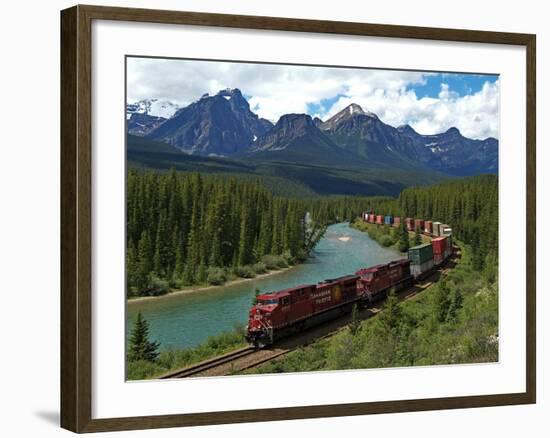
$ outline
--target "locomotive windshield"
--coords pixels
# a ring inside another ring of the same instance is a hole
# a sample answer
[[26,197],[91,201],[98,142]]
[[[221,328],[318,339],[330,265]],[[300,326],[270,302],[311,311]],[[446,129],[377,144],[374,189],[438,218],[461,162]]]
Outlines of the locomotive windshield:
[[261,303],[262,305],[277,304],[278,300],[277,298],[272,298],[268,299],[265,299],[261,301]]

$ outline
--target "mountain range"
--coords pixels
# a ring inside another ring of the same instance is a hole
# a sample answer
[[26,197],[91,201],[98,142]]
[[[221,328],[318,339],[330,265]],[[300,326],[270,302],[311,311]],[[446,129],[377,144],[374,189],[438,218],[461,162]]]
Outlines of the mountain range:
[[[325,121],[305,114],[285,114],[274,124],[254,113],[239,89],[225,89],[212,96],[206,94],[183,109],[167,102],[152,100],[138,102],[127,106],[127,130],[129,137],[141,137],[141,141],[133,138],[128,143],[129,160],[134,164],[155,168],[167,168],[166,157],[159,162],[150,159],[156,153],[169,153],[172,164],[193,161],[189,157],[202,157],[202,163],[208,163],[209,158],[218,157],[215,168],[224,162],[230,169],[237,163],[245,164],[250,173],[301,180],[299,173],[312,173],[307,189],[319,193],[310,183],[313,178],[322,178],[326,181],[337,174],[355,182],[344,190],[338,188],[334,193],[353,192],[356,183],[368,181],[386,187],[395,185],[388,190],[391,194],[407,185],[422,184],[451,177],[498,172],[498,140],[491,138],[480,140],[464,137],[456,127],[435,135],[421,135],[408,125],[394,127],[385,123],[375,114],[365,110],[355,103],[350,105]],[[132,153],[134,145],[139,144],[139,157]],[[145,150],[150,154],[144,163]],[[379,190],[381,194],[387,194],[385,190]]]

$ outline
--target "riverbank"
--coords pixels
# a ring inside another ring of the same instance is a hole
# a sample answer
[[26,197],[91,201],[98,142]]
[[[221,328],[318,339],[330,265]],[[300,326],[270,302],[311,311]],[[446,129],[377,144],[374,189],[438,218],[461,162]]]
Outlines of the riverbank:
[[238,278],[230,280],[220,285],[191,286],[183,289],[171,291],[165,294],[156,296],[130,297],[126,300],[128,305],[139,303],[146,301],[154,301],[183,295],[215,290],[238,284],[269,277],[286,272],[296,267],[298,265],[293,265],[288,267],[269,271],[265,273],[254,276],[256,277],[246,278]]

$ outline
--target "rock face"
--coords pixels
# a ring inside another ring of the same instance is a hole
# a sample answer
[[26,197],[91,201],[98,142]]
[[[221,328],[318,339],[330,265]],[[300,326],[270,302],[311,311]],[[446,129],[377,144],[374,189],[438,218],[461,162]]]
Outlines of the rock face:
[[323,132],[317,126],[309,115],[301,114],[288,114],[281,117],[274,127],[263,136],[259,138],[248,152],[248,156],[253,160],[280,161],[327,166],[353,166],[360,165],[362,159],[344,150],[336,144]]
[[498,173],[498,141],[492,137],[484,140],[475,140],[464,137],[457,128],[451,128],[444,133],[433,135],[420,135],[409,124],[395,128],[382,122],[375,114],[364,110],[358,105],[352,104],[319,126],[327,133],[334,142],[349,151],[364,157],[389,164],[393,162],[405,161],[414,166],[421,166],[453,175],[471,175],[481,173]]
[[416,149],[423,151],[422,162],[432,169],[458,176],[472,175],[482,173],[498,173],[498,140],[490,137],[483,140],[470,139],[463,136],[458,129],[453,127],[443,133],[432,135],[422,135],[415,132],[410,126],[398,127],[400,133],[412,141]]
[[225,156],[234,154],[249,148],[256,139],[272,127],[271,123],[266,120],[260,118],[250,110],[248,103],[238,89],[226,89],[213,96],[205,95],[198,101],[176,112],[173,117],[149,133],[147,137],[170,144],[188,153],[203,155],[216,155]]
[[168,119],[161,117],[157,117],[142,113],[134,113],[130,115],[127,121],[127,132],[132,135],[141,136],[145,136],[155,129]]
[[[239,89],[225,89],[212,96],[205,94],[197,101],[176,111],[177,106],[165,101],[147,100],[127,106],[128,133],[169,144],[188,154],[207,156],[231,156],[256,160],[292,162],[323,165],[354,166],[367,165],[371,167],[431,170],[459,176],[498,172],[498,140],[491,138],[480,140],[466,138],[455,127],[437,135],[420,135],[409,124],[396,128],[381,121],[378,116],[356,104],[350,105],[326,121],[303,114],[284,114],[275,125],[252,112],[247,101]],[[162,117],[159,112],[169,116]]]

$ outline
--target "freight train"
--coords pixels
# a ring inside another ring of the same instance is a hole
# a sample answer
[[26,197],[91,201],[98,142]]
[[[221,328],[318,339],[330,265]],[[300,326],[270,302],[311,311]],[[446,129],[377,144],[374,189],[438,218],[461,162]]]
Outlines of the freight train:
[[[447,225],[436,222],[405,218],[404,223],[410,231],[418,230],[432,238],[431,243],[422,244],[409,249],[408,258],[361,269],[354,274],[325,280],[316,284],[307,284],[257,296],[255,305],[250,309],[247,330],[247,341],[257,347],[267,346],[282,338],[298,333],[309,328],[351,312],[354,305],[366,307],[387,297],[390,291],[397,292],[430,275],[452,255],[452,229]],[[362,217],[364,221],[380,225],[399,227],[402,218],[364,213]]]

